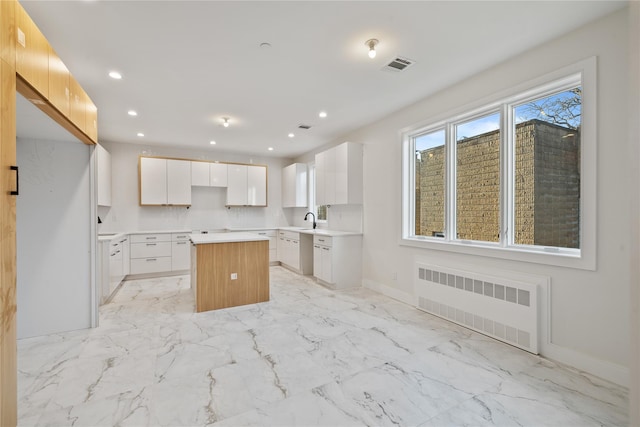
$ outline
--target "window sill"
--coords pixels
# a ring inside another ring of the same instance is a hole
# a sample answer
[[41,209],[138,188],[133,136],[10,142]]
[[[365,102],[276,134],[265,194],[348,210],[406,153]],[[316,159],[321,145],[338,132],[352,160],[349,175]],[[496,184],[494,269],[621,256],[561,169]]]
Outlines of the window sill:
[[405,237],[400,239],[400,245],[431,250],[444,251],[468,255],[497,258],[504,260],[524,262],[570,268],[595,271],[595,257],[586,256],[584,248],[580,251],[550,251],[543,248],[513,247],[501,247],[496,244],[464,241],[460,242],[440,241],[427,237]]

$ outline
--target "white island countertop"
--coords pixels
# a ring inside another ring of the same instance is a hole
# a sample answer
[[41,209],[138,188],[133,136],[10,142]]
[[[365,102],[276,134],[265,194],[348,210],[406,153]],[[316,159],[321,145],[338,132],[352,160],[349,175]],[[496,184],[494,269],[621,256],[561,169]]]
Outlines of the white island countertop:
[[228,232],[226,233],[218,233],[196,234],[190,234],[190,238],[191,242],[197,245],[200,244],[225,243],[234,242],[261,241],[269,241],[268,237],[252,233],[244,232]]
[[363,234],[360,232],[347,231],[343,231],[324,229],[317,228],[315,229],[310,228],[294,227],[278,227],[279,230],[289,231],[306,234],[316,235],[320,235],[332,237],[349,236],[360,236]]

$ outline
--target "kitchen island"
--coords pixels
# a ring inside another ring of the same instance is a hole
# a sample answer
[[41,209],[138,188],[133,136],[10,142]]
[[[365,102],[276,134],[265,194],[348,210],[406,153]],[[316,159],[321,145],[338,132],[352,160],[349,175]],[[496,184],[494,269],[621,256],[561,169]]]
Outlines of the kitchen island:
[[196,305],[196,312],[200,312],[243,305],[269,301],[269,241],[267,237],[250,233],[232,232],[227,233],[192,234],[189,236],[192,243],[191,252],[191,286],[194,293]]

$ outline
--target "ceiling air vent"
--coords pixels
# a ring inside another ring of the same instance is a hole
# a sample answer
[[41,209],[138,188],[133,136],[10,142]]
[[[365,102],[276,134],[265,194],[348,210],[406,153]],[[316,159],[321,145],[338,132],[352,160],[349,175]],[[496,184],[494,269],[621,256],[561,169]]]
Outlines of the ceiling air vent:
[[300,124],[298,127],[298,128],[307,130],[311,128],[311,126],[310,125]]
[[414,61],[407,58],[402,57],[398,56],[391,61],[383,67],[383,70],[397,72],[403,71],[409,67],[414,64]]

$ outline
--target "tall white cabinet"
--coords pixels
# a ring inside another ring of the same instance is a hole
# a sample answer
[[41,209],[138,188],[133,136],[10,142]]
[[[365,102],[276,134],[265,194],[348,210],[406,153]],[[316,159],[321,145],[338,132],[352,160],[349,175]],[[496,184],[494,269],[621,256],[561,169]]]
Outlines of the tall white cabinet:
[[282,169],[282,207],[307,207],[307,165],[303,163],[295,163]]
[[363,182],[363,152],[362,145],[350,142],[347,142],[315,155],[316,174],[316,205],[333,205],[362,204]]

